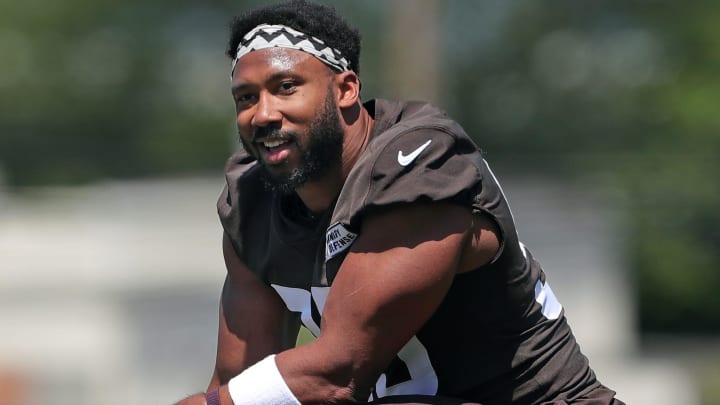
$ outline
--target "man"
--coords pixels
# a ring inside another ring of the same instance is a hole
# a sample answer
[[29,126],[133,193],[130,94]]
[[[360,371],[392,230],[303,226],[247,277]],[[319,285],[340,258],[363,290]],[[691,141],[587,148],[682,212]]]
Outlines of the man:
[[[226,169],[227,185],[217,204],[224,231],[223,249],[228,272],[222,294],[216,367],[207,393],[185,399],[181,404],[283,404],[376,402],[381,403],[618,403],[613,392],[599,383],[579,349],[539,265],[518,239],[510,210],[498,183],[476,147],[460,126],[435,107],[418,102],[360,101],[359,35],[329,8],[299,0],[252,11],[234,19],[228,53],[233,60],[232,89],[242,150],[230,159]],[[318,337],[313,342],[294,348],[300,323]]]

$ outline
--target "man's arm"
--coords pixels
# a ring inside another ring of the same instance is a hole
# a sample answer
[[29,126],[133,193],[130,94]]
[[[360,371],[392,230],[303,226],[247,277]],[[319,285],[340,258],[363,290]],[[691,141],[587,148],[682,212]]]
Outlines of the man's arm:
[[[370,389],[395,355],[431,316],[444,298],[456,273],[475,268],[492,260],[500,247],[496,224],[484,216],[472,215],[467,209],[447,202],[396,207],[368,215],[363,222],[363,231],[353,245],[334,281],[324,308],[320,336],[312,343],[278,353],[273,362],[282,377],[272,388],[262,392],[278,392],[287,386],[295,397],[282,403],[292,403],[296,400],[304,404],[366,402]],[[257,383],[237,386],[245,398],[257,398]],[[232,404],[227,386],[223,385],[218,392],[223,405]],[[247,376],[244,381],[261,381],[270,375],[265,367],[262,372]],[[199,396],[182,404],[205,404],[204,399]]]
[[287,312],[281,299],[273,289],[262,282],[238,257],[233,248],[228,236],[223,236],[223,253],[228,272],[221,295],[217,353],[215,369],[208,390],[214,389],[227,382],[246,368],[272,353],[277,353],[288,347],[288,342],[283,342]]
[[494,222],[482,216],[473,216],[467,208],[447,203],[431,203],[397,207],[367,216],[363,222],[363,230],[346,257],[331,288],[323,313],[321,334],[314,343],[278,354],[277,365],[287,384],[302,403],[327,400],[366,401],[371,387],[396,354],[432,315],[444,298],[456,273],[490,262],[500,246]]

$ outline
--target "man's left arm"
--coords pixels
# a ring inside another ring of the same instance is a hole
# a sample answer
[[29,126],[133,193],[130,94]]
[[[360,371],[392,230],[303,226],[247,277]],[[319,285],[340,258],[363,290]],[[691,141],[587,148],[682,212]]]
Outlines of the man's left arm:
[[[273,365],[282,377],[278,388],[289,389],[292,394],[287,403],[360,402],[366,402],[377,379],[398,352],[433,314],[444,298],[456,273],[466,268],[468,260],[478,265],[490,261],[498,249],[497,230],[490,219],[470,213],[468,208],[448,203],[425,203],[397,206],[368,214],[363,220],[362,232],[347,255],[332,285],[323,311],[320,337],[312,343],[279,353],[274,359]],[[233,389],[246,390],[248,399],[254,397],[256,387],[248,384]],[[226,385],[220,389],[221,404],[231,404]],[[243,380],[261,379],[259,374]]]

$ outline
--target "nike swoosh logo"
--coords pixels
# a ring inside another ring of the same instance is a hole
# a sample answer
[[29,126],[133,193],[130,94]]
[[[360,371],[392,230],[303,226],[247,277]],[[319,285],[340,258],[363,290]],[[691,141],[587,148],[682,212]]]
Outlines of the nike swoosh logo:
[[420,146],[412,152],[405,156],[402,151],[398,151],[397,162],[402,166],[407,166],[412,162],[428,147],[432,140],[428,140],[427,142]]

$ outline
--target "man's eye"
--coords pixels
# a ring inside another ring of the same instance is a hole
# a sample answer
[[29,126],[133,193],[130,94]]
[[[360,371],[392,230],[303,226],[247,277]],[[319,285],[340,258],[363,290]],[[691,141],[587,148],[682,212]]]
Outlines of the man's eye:
[[253,94],[240,94],[235,97],[236,104],[240,105],[244,105],[252,103],[256,100],[256,96]]
[[282,82],[280,85],[280,91],[283,92],[288,92],[294,90],[294,89],[296,86],[294,82]]

